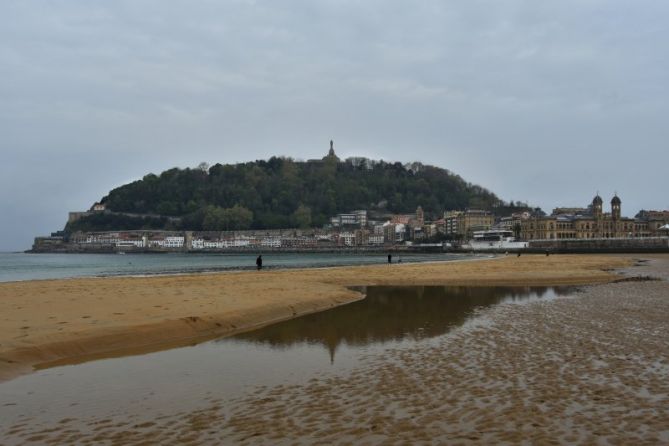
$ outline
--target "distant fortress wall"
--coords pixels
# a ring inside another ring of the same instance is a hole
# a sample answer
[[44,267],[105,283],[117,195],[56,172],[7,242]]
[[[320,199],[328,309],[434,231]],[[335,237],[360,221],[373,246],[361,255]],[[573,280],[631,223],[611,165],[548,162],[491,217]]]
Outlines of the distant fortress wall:
[[69,212],[68,215],[68,223],[73,223],[80,219],[84,217],[90,216],[93,213],[86,211],[83,211],[79,212]]
[[626,253],[645,252],[669,252],[669,237],[650,237],[646,238],[609,238],[587,239],[565,239],[539,240],[529,241],[528,250],[532,250],[549,251],[557,253]]

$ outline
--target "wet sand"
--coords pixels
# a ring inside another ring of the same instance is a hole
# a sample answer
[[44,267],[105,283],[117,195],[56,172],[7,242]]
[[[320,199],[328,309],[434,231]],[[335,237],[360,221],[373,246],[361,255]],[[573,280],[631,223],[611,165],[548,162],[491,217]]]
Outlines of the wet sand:
[[345,378],[312,381],[302,386],[281,386],[265,389],[243,401],[230,417],[215,419],[227,426],[223,438],[249,444],[290,443],[294,441],[306,443],[407,444],[425,443],[440,444],[669,444],[669,323],[669,283],[665,282],[628,282],[589,287],[574,298],[519,305],[506,304],[486,310],[478,322],[454,331],[437,344],[387,352],[383,357],[369,358],[368,364]]
[[[520,444],[669,444],[669,313],[669,256],[640,256],[650,261],[629,264],[631,256],[618,263],[626,275],[592,275],[604,279],[616,278],[617,282],[581,287],[574,297],[520,304],[503,304],[483,309],[475,320],[432,342],[388,350],[381,355],[368,355],[363,364],[345,376],[316,377],[300,385],[261,387],[241,399],[229,403],[212,395],[202,401],[201,408],[191,411],[172,411],[150,420],[97,418],[63,419],[57,424],[36,426],[28,420],[5,428],[7,443],[149,444],[154,443],[209,444]],[[511,259],[477,263],[476,268],[511,265]],[[540,257],[526,259],[529,276],[539,273],[529,265],[540,262]],[[644,281],[638,278],[650,276],[661,280]]]
[[114,355],[153,351],[230,334],[357,300],[362,295],[346,287],[364,285],[551,285],[605,282],[612,279],[611,269],[627,266],[631,259],[615,256],[524,255],[477,261],[370,266],[153,277],[100,278],[0,283],[0,380],[39,367]]

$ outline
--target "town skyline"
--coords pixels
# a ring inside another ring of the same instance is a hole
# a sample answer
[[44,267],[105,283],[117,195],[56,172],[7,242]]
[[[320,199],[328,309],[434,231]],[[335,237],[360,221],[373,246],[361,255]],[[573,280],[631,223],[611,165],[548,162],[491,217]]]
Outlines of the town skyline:
[[[604,245],[611,249],[663,249],[669,230],[669,210],[640,210],[632,219],[622,214],[622,199],[616,194],[611,198],[609,213],[599,192],[587,206],[554,208],[549,215],[540,208],[516,207],[511,203],[496,209],[443,210],[443,215],[433,211],[430,219],[420,204],[411,214],[393,213],[381,208],[371,212],[366,209],[351,210],[329,217],[326,224],[276,228],[251,227],[252,216],[242,224],[237,223],[231,228],[227,222],[197,228],[186,225],[181,217],[169,217],[168,228],[154,227],[156,215],[144,220],[141,229],[123,227],[99,229],[75,226],[83,220],[101,218],[108,220],[112,215],[135,218],[140,215],[110,210],[103,202],[95,202],[87,212],[69,212],[67,230],[36,237],[30,253],[75,253],[177,252],[241,252],[270,250],[280,252],[313,252],[352,248],[365,252],[404,249],[451,251],[483,251],[506,252],[510,249],[519,250],[529,249],[541,250],[580,249],[601,250]],[[337,158],[331,143],[328,155],[321,160],[310,160],[313,164],[325,166]]]
[[[521,200],[507,200],[500,196],[500,199],[507,202],[513,202],[518,203],[518,206],[526,205],[530,207],[540,209],[548,215],[551,215],[557,209],[586,209],[590,204],[590,202],[583,203],[583,199],[567,203],[561,202],[550,208],[542,206],[536,203],[528,203]],[[664,208],[660,206],[654,208],[632,209],[628,206],[625,206],[621,216],[625,217],[634,218],[639,212],[646,211],[666,211],[669,207]],[[25,250],[29,248],[32,244],[35,237],[44,236],[52,232],[62,230],[63,223],[42,233],[32,234],[27,246],[20,246],[14,250]],[[356,156],[345,157],[341,156],[342,161],[352,158],[363,158],[374,162],[382,160],[373,160],[369,158]],[[465,208],[444,209],[443,212],[445,214],[451,211],[463,211],[468,208],[464,207]],[[281,157],[291,159],[297,162],[305,162],[306,160],[299,159],[288,156],[279,156]],[[616,189],[611,195],[612,198],[620,196]],[[607,195],[601,193],[598,188],[593,196]],[[412,162],[401,163],[406,166],[412,164]],[[330,140],[330,150],[333,148],[332,144],[333,140]],[[70,212],[72,210],[65,210],[64,215]],[[0,252],[13,250],[13,249],[0,250]],[[393,161],[387,160],[388,163],[393,163]],[[64,216],[60,221],[65,221]],[[193,170],[198,166],[192,166]],[[315,225],[313,229],[319,229]],[[314,159],[318,159],[317,155]],[[93,205],[97,202],[97,198]],[[605,203],[609,202],[605,199]],[[292,229],[288,227],[284,229]],[[491,190],[495,194],[496,192]],[[123,231],[123,229],[118,230]]]

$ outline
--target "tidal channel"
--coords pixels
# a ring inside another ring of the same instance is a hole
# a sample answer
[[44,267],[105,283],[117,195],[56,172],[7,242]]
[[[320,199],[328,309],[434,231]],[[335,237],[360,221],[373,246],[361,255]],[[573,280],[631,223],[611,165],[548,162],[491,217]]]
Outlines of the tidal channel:
[[234,336],[191,346],[136,356],[105,359],[80,364],[50,368],[0,384],[0,436],[10,444],[21,440],[6,433],[16,424],[33,425],[44,429],[65,418],[86,420],[102,418],[111,420],[132,417],[138,421],[149,420],[186,410],[197,410],[207,400],[214,398],[230,403],[251,393],[260,386],[269,387],[280,384],[302,384],[315,377],[346,374],[370,356],[382,355],[385,349],[410,348],[418,343],[436,340],[453,329],[475,319],[479,309],[504,303],[520,303],[548,300],[574,293],[574,287],[367,287],[365,299],[322,312],[304,316]]

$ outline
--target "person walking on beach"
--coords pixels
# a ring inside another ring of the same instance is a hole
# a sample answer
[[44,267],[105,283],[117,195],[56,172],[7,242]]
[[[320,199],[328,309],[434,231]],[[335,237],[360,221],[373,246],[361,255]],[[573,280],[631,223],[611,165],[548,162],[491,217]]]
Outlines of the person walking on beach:
[[390,254],[388,254],[387,258],[388,264],[391,264],[392,262],[392,255]]
[[262,269],[262,257],[263,256],[259,255],[256,260],[257,271]]

